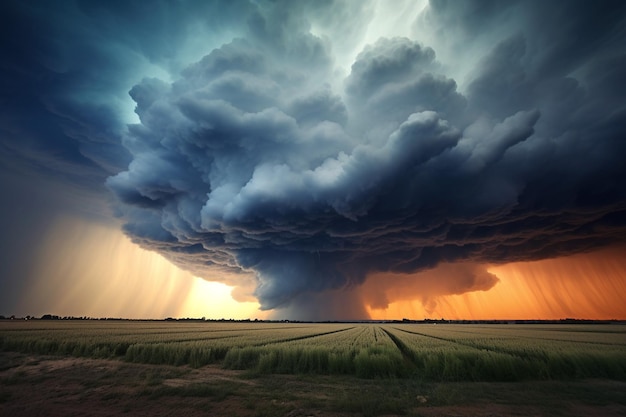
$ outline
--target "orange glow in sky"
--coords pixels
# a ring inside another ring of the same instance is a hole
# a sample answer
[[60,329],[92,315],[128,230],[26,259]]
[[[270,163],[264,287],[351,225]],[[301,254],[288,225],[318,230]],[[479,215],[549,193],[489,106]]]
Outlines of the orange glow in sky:
[[[116,228],[73,219],[58,220],[43,237],[33,262],[33,274],[37,279],[20,300],[21,314],[73,316],[141,318],[187,317],[226,318],[268,318],[273,312],[258,311],[258,302],[238,302],[231,295],[232,287],[198,278],[178,268],[158,254],[142,249],[133,243]],[[434,270],[420,276],[408,276],[388,285],[368,282],[361,288],[355,289],[357,298],[361,295],[371,319],[428,318],[471,319],[557,319],[569,317],[595,319],[626,319],[626,304],[623,300],[626,288],[626,249],[621,247],[556,259],[492,266],[486,269],[495,278],[485,275],[469,287],[459,287],[452,283],[445,283],[446,277],[433,278]],[[388,304],[373,302],[373,294],[381,294],[382,290]],[[452,272],[455,268],[441,268],[442,272]]]
[[20,301],[22,313],[38,317],[47,313],[63,316],[115,317],[134,318],[198,317],[215,318],[263,318],[266,313],[258,311],[258,304],[254,302],[236,302],[230,295],[232,288],[220,283],[206,281],[179,269],[160,255],[140,248],[115,228],[73,219],[57,221],[43,238],[33,265],[33,274],[37,279]]
[[373,319],[421,318],[476,319],[554,319],[569,318],[604,319],[626,319],[626,304],[624,300],[626,288],[626,252],[623,248],[613,248],[591,253],[541,261],[512,263],[488,268],[489,272],[497,276],[500,280],[489,290],[437,296],[427,309],[420,300],[390,300],[389,307],[377,309],[368,306],[368,311]]

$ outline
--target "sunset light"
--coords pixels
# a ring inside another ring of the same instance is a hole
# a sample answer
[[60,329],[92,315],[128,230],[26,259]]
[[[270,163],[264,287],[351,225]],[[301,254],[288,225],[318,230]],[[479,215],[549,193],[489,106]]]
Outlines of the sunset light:
[[513,2],[425,0],[257,1],[3,1],[2,46],[0,118],[0,230],[0,317],[52,315],[77,317],[267,319],[319,321],[444,318],[474,320],[552,319],[626,319],[626,221],[625,26],[626,6],[609,0],[600,7],[585,1]]
[[431,416],[626,416],[626,23],[625,0],[4,0],[0,2],[0,382],[0,415],[20,417],[81,415],[134,416]]
[[[41,247],[37,252],[34,275],[40,277],[20,299],[19,314],[39,317],[47,312],[62,316],[89,317],[118,317],[139,319],[188,318],[201,318],[214,319],[227,318],[240,319],[264,317],[264,313],[258,311],[258,302],[236,302],[231,296],[232,288],[220,283],[206,281],[181,270],[158,254],[141,249],[116,229],[108,226],[65,219],[60,219],[42,240]],[[57,236],[64,236],[64,240],[58,240]]]

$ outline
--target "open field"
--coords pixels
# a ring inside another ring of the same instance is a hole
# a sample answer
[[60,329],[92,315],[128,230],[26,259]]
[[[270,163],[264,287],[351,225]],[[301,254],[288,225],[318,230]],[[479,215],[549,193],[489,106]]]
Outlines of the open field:
[[200,366],[218,364],[227,369],[246,370],[262,374],[310,374],[355,375],[362,378],[403,377],[437,381],[512,381],[536,379],[606,378],[626,381],[626,325],[461,325],[385,324],[334,323],[330,324],[288,323],[89,321],[0,321],[0,350],[34,354],[63,355],[78,357],[118,359],[135,363]]
[[194,322],[69,321],[0,321],[0,415],[82,415],[87,410],[101,410],[101,415],[168,415],[183,410],[186,415],[322,415],[579,415],[618,416],[626,413],[626,325],[483,325],[250,323]]

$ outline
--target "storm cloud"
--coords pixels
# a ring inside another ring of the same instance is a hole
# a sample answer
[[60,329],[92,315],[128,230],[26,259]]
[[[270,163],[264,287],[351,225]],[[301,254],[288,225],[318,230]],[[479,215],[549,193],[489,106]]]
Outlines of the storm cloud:
[[[416,18],[399,37],[389,28],[376,33],[377,16],[394,16],[392,2],[229,2],[229,9],[203,8],[194,3],[163,3],[159,11],[173,13],[171,29],[162,29],[154,13],[134,5],[128,10],[86,2],[83,11],[90,16],[104,16],[105,39],[97,46],[104,56],[136,56],[132,64],[106,61],[105,67],[124,77],[93,81],[111,94],[92,93],[101,101],[53,94],[53,103],[70,103],[52,112],[81,128],[62,131],[88,165],[96,164],[101,180],[117,199],[116,212],[125,221],[124,230],[139,245],[159,252],[179,266],[207,279],[224,281],[254,294],[263,309],[305,310],[317,318],[316,309],[326,308],[323,295],[348,293],[375,276],[367,296],[373,306],[386,306],[384,286],[424,287],[420,296],[426,306],[434,296],[489,289],[498,282],[483,265],[551,258],[626,242],[625,89],[626,62],[625,7],[619,2],[431,2],[417,7]],[[129,122],[116,104],[125,85],[138,120]],[[123,15],[126,37],[107,32],[108,22]],[[215,44],[202,56],[187,53],[205,36]],[[74,106],[85,101],[91,103],[80,112]],[[117,55],[103,46],[126,51]],[[86,91],[70,84],[68,90]]]

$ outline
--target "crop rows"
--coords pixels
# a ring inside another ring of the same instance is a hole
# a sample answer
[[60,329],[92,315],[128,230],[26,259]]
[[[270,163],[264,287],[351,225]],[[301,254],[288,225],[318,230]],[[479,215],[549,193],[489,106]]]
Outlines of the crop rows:
[[2,332],[0,338],[0,349],[5,350],[56,355],[67,355],[102,358],[119,357],[131,362],[179,365],[187,364],[197,367],[217,362],[223,359],[230,349],[290,341],[341,330],[345,325],[328,324],[321,327],[284,324],[280,325],[263,323],[252,325],[241,323],[216,323],[204,324],[172,323],[165,327],[161,324],[148,325],[134,322],[104,323],[98,322],[92,325],[80,323],[65,322],[60,325],[55,323],[49,328],[29,328],[23,324]]
[[166,322],[84,322],[0,321],[0,350],[39,354],[119,359],[139,363],[200,366],[217,363],[226,368],[248,370],[259,373],[287,373],[346,374],[367,378],[406,377],[430,380],[503,380],[594,378],[626,379],[626,326],[612,325],[530,326],[390,324],[355,324],[343,323],[321,324],[288,323]]
[[[582,342],[576,326],[571,331],[553,336],[549,328],[526,329],[489,327],[469,332],[461,326],[442,328],[404,328],[405,340],[426,339],[435,340],[444,344],[443,354],[438,354],[447,358],[448,370],[453,375],[444,375],[449,379],[467,379],[472,377],[489,375],[492,379],[549,379],[560,378],[605,377],[617,379],[626,379],[626,329],[621,328],[622,332],[597,332],[586,334]],[[452,346],[460,352],[454,355],[456,359],[463,358],[461,367],[457,362],[456,367],[452,365],[449,353]],[[415,352],[424,352],[417,348]],[[461,375],[455,376],[458,371]]]
[[224,366],[237,369],[253,369],[265,373],[313,373],[354,374],[360,377],[375,377],[398,376],[404,372],[404,360],[400,351],[386,333],[379,326],[356,326],[344,331],[272,345],[247,346],[230,350],[225,358]]

